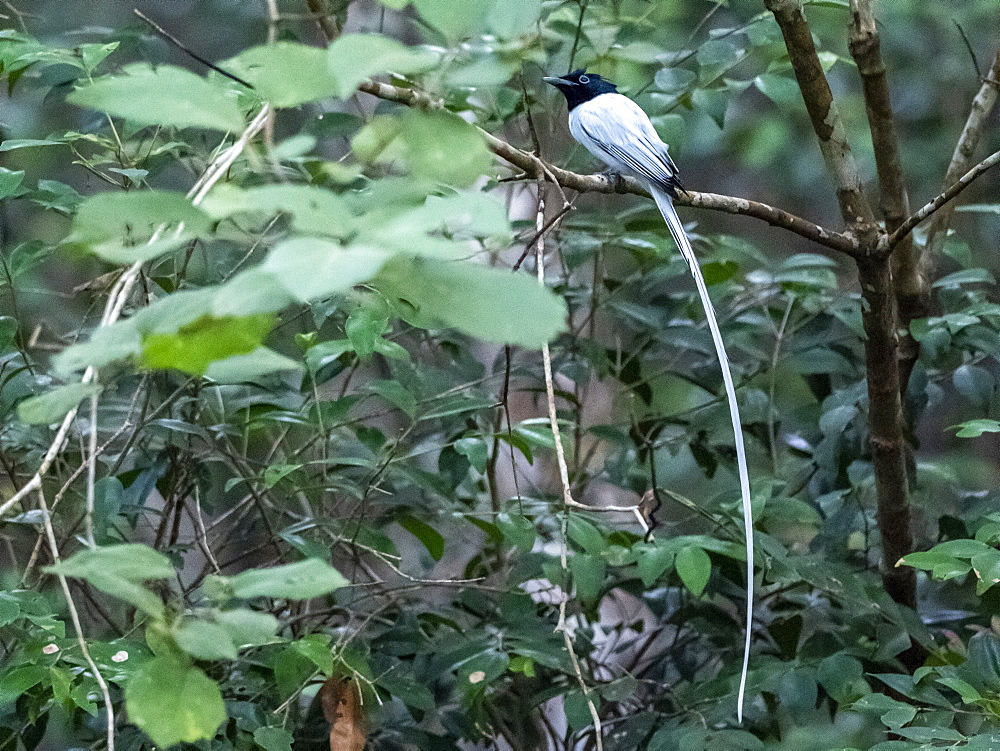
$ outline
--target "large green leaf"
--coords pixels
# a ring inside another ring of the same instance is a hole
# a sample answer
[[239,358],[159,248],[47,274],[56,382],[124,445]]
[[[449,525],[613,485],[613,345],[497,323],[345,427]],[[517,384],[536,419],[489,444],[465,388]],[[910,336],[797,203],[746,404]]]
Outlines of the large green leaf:
[[425,327],[444,324],[485,340],[536,348],[549,341],[565,328],[566,305],[561,299],[529,277],[471,263],[442,261],[423,258],[410,259],[396,258],[386,264],[375,280],[375,285],[389,297],[403,301],[413,307],[416,320]]
[[702,548],[692,545],[683,548],[677,553],[674,563],[676,569],[683,583],[693,595],[698,596],[703,592],[711,574],[711,559]]
[[410,110],[402,117],[402,129],[399,136],[403,145],[403,153],[414,175],[459,186],[469,185],[487,172],[492,162],[492,157],[480,133],[471,125],[455,114],[442,110],[428,111]]
[[163,614],[164,608],[161,599],[142,586],[142,582],[152,579],[165,579],[175,576],[174,568],[167,557],[145,545],[137,544],[126,544],[99,547],[80,551],[67,559],[47,568],[48,572],[83,579],[98,589],[132,604],[149,614],[158,617]]
[[336,94],[342,98],[350,96],[361,83],[372,76],[391,72],[402,74],[423,72],[431,69],[437,64],[438,56],[428,51],[408,48],[396,40],[377,34],[349,34],[340,37],[329,46],[327,61],[328,71],[336,80]]
[[154,658],[140,668],[126,684],[125,696],[129,719],[149,735],[158,746],[167,747],[183,742],[190,743],[212,738],[226,717],[225,705],[218,687],[202,670],[174,655],[163,655]]
[[146,240],[158,227],[174,228],[183,223],[188,234],[196,234],[207,230],[211,218],[203,211],[194,205],[183,193],[154,190],[152,191],[110,192],[99,193],[85,200],[79,207],[73,222],[69,241],[88,243],[98,243],[110,240]]
[[274,324],[274,317],[267,314],[256,314],[251,316],[218,318],[211,316],[204,316],[183,326],[173,333],[153,333],[144,337],[141,359],[143,366],[150,368],[172,368],[195,375],[203,375],[213,362],[237,355],[251,353],[259,348],[263,339],[270,331]]
[[18,405],[18,416],[24,423],[48,425],[59,421],[85,398],[101,392],[101,385],[93,383],[72,383],[57,387],[43,394],[26,399]]
[[335,569],[320,559],[310,558],[296,563],[264,569],[248,570],[228,579],[228,583],[235,597],[241,598],[266,597],[289,599],[308,599],[330,593],[348,584],[347,580]]
[[292,297],[303,302],[331,295],[336,292],[343,291],[372,278],[389,258],[389,254],[376,248],[353,246],[346,249],[336,243],[313,237],[299,237],[280,242],[271,251],[261,268],[278,279]]
[[134,324],[134,319],[118,322],[112,325],[95,329],[86,341],[70,346],[54,358],[54,366],[57,373],[65,376],[92,366],[100,368],[107,364],[137,355],[141,349],[141,336]]
[[328,71],[326,65],[326,51],[320,48],[285,41],[267,45],[253,47],[220,64],[222,68],[242,78],[253,85],[256,92],[269,103],[278,108],[293,107],[307,102],[336,96],[338,92],[337,81]]
[[273,185],[242,189],[226,184],[218,187],[203,201],[202,206],[207,213],[217,220],[241,213],[260,213],[268,217],[279,212],[289,213],[293,219],[292,227],[301,233],[346,238],[355,230],[355,224],[343,198],[329,190],[309,185]]
[[126,118],[140,125],[174,126],[179,128],[194,127],[225,131],[239,131],[244,127],[244,118],[237,104],[234,91],[223,79],[207,80],[182,68],[166,65],[154,68],[145,64],[134,64],[125,67],[120,75],[102,77],[79,88],[67,97],[68,102]]
[[[458,2],[451,0],[413,0],[413,5],[423,20],[449,38],[460,39],[470,36],[487,28],[487,20],[497,0],[465,0]],[[509,3],[518,3],[520,0],[503,0],[504,4]]]
[[51,573],[60,573],[66,576],[87,579],[95,574],[112,575],[131,581],[140,582],[152,579],[172,578],[176,573],[168,557],[143,544],[122,544],[85,549],[62,561],[47,568]]
[[221,360],[215,360],[208,367],[204,373],[207,378],[220,383],[243,383],[255,381],[261,377],[279,372],[303,369],[304,365],[265,347],[259,347],[251,352],[244,354],[234,355]]

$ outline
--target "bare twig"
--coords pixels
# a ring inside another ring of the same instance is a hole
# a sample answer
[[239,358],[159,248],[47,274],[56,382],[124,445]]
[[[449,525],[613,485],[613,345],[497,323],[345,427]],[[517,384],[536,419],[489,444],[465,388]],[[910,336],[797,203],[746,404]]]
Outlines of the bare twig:
[[316,22],[328,42],[331,42],[339,36],[340,31],[324,6],[322,0],[306,0],[306,4],[312,17]]
[[[115,751],[115,715],[108,685],[92,656],[85,639],[82,624],[66,578],[61,572],[56,574],[65,598],[72,623],[76,633],[78,645],[100,689],[106,713],[106,743],[108,751]],[[43,491],[39,485],[37,492],[39,506],[43,513],[43,524],[53,563],[59,563],[61,559],[49,511],[45,499]]]
[[[543,365],[549,421],[553,436],[564,505],[561,521],[560,548],[560,566],[563,576],[563,589],[559,604],[559,614],[556,631],[561,633],[579,686],[588,705],[595,731],[595,743],[597,751],[603,751],[603,730],[600,716],[596,706],[588,691],[573,644],[566,617],[566,610],[569,594],[567,584],[569,575],[567,542],[570,508],[574,503],[572,496],[568,469],[558,423],[550,352],[547,343],[542,346]],[[545,211],[544,184],[539,180],[536,219],[536,230],[538,237],[536,245],[536,268],[539,284],[545,285],[544,216]]]
[[980,176],[1000,162],[1000,151],[996,151],[967,172],[947,189],[922,207],[912,215],[894,232],[884,241],[889,249],[895,246],[921,222],[957,196]]
[[188,47],[180,40],[172,35],[143,13],[137,9],[133,9],[133,13],[147,24],[159,35],[182,51],[186,54],[212,70],[250,89],[254,88],[250,83],[238,76],[223,69],[192,50]]

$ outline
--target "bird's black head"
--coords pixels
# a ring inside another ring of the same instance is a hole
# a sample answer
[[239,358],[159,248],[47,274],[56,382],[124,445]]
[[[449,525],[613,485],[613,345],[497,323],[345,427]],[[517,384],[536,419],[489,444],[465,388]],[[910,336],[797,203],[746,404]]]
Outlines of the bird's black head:
[[563,93],[567,100],[569,110],[601,94],[618,92],[615,84],[594,73],[588,73],[582,68],[559,77],[544,77],[542,80],[556,87]]

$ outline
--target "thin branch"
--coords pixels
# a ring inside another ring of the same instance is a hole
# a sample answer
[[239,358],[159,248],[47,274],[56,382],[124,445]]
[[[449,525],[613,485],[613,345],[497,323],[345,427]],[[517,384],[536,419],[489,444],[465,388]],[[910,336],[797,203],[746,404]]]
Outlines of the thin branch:
[[[560,598],[558,619],[556,631],[561,633],[579,686],[587,703],[594,724],[596,751],[603,751],[603,730],[600,716],[596,706],[588,691],[574,647],[567,623],[566,610],[569,595],[567,583],[569,578],[567,542],[570,507],[575,503],[572,496],[569,474],[561,439],[555,400],[554,382],[549,349],[547,343],[542,346],[543,365],[549,421],[553,436],[564,505],[561,524],[560,547],[560,567],[563,574],[563,591]],[[539,181],[536,220],[536,230],[538,237],[536,245],[536,270],[539,284],[544,286],[545,246],[543,230],[545,226],[544,218],[545,206],[543,182]]]
[[326,10],[323,4],[322,0],[306,0],[306,4],[312,17],[316,22],[327,41],[332,42],[339,36],[340,32],[330,15]]
[[1000,162],[1000,151],[997,151],[982,161],[966,173],[947,189],[925,205],[912,215],[894,232],[884,242],[890,250],[915,228],[918,224],[931,215],[957,196],[981,175]]
[[133,13],[146,23],[159,35],[166,40],[191,57],[212,70],[250,89],[255,89],[249,82],[223,69],[192,50],[177,38],[172,35],[147,16],[137,9],[133,9]]
[[[64,595],[77,638],[78,645],[100,689],[106,713],[106,743],[108,751],[115,751],[115,717],[109,687],[92,656],[88,647],[79,615],[66,578],[61,572],[56,574]],[[37,493],[39,505],[43,513],[43,525],[53,561],[53,563],[59,563],[61,559],[49,511],[45,499],[43,491],[39,485]]]
[[[956,182],[974,163],[974,157],[987,123],[988,118],[996,105],[1000,91],[1000,48],[994,54],[988,76],[983,78],[981,87],[973,99],[968,116],[955,148],[943,181],[945,188]],[[950,205],[937,214],[929,228],[926,246],[929,253],[936,254],[950,224],[953,209]]]
[[[748,199],[711,193],[688,191],[675,201],[676,205],[693,207],[752,217],[799,235],[826,247],[856,257],[859,252],[859,243],[853,235],[830,230],[778,208]],[[631,194],[650,197],[648,192],[637,180],[627,177],[612,177],[602,174],[584,175],[556,167],[483,130],[478,129],[488,146],[495,154],[533,178],[541,177],[556,183],[559,187],[584,192]],[[423,92],[368,80],[359,86],[359,90],[385,100],[419,108],[437,109],[443,106],[440,100]]]
[[805,18],[800,0],[765,0],[765,5],[773,15],[781,30],[793,69],[828,171],[834,182],[842,216],[848,226],[873,225],[875,221],[873,211],[862,191],[859,171],[846,136],[846,129],[835,103],[814,43],[811,31]]

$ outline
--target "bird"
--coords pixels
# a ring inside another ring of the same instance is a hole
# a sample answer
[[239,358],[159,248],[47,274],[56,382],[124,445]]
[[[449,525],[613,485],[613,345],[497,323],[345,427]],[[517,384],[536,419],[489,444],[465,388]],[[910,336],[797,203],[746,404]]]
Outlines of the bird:
[[542,80],[558,89],[567,100],[569,128],[573,138],[614,172],[636,178],[645,186],[655,202],[694,280],[706,317],[722,373],[733,430],[746,542],[747,582],[746,626],[743,659],[737,702],[738,721],[742,723],[751,640],[754,592],[753,527],[749,473],[739,410],[727,352],[703,275],[687,234],[674,206],[679,190],[684,191],[667,144],[661,140],[648,116],[633,100],[618,92],[615,84],[598,74],[579,69],[562,76],[545,76]]

